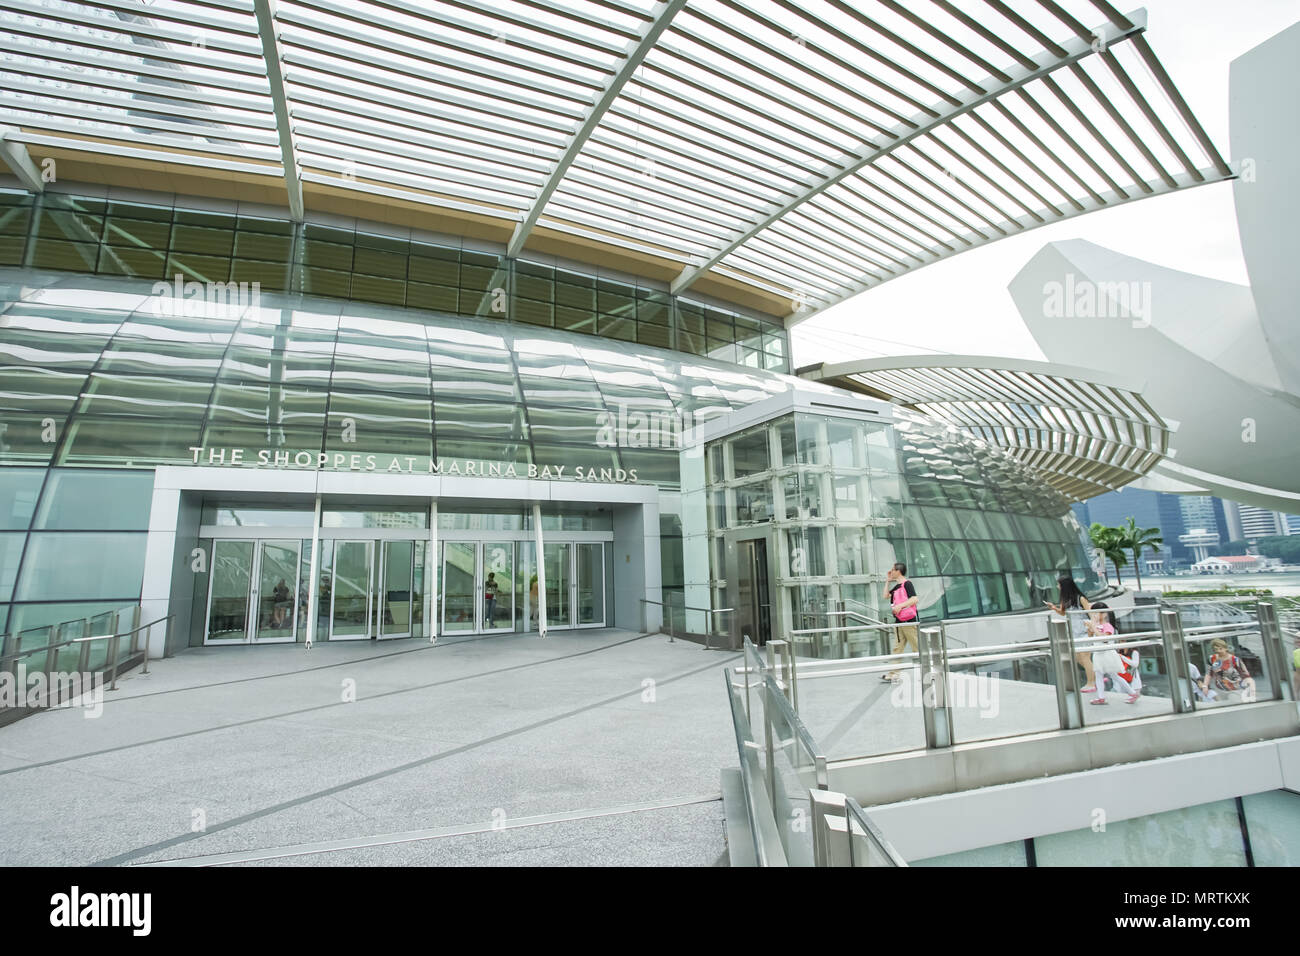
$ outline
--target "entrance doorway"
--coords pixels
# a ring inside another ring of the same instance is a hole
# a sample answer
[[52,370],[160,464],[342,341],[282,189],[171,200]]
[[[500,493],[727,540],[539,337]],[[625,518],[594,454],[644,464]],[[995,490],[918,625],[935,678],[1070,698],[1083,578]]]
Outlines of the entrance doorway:
[[[442,542],[442,633],[448,635],[476,635],[534,630],[538,627],[538,593],[534,543],[522,541],[447,541]],[[547,542],[544,547],[545,594],[548,628],[604,627],[606,616],[604,542]]]
[[450,635],[500,633],[515,631],[516,607],[516,541],[445,541],[443,545],[442,586],[442,633]]
[[737,600],[735,604],[742,636],[748,635],[759,647],[765,645],[771,636],[771,608],[768,583],[767,544],[765,537],[737,541]]
[[206,641],[210,643],[277,643],[294,641],[299,617],[299,583],[301,544],[300,540],[240,540],[225,539],[214,542],[211,581],[208,603]]
[[337,539],[332,541],[333,557],[331,568],[321,582],[321,614],[329,614],[329,640],[393,639],[411,637],[422,616],[422,601],[419,594],[425,542],[405,539]]
[[604,542],[557,542],[546,544],[544,550],[548,627],[563,628],[602,627],[606,620]]

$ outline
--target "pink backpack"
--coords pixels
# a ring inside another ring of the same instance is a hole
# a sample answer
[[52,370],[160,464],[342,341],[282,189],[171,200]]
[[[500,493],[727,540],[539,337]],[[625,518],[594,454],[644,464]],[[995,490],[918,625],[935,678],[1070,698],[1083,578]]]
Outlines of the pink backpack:
[[899,610],[898,606],[909,600],[904,581],[891,592],[891,601],[895,609],[894,613],[896,618],[900,622],[909,622],[917,618],[917,610],[915,605]]

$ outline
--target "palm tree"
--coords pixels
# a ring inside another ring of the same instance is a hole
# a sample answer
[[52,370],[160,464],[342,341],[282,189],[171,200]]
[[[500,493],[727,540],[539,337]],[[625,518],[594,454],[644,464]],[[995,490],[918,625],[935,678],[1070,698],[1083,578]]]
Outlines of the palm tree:
[[1095,522],[1089,527],[1089,536],[1094,546],[1099,550],[1114,564],[1118,585],[1122,585],[1122,577],[1119,569],[1128,562],[1125,550],[1125,545],[1120,538],[1123,529],[1105,526]]
[[[1097,522],[1093,522],[1088,529],[1089,538],[1095,552],[1103,554],[1103,559],[1105,558],[1107,549],[1105,545],[1106,533],[1109,529]],[[1102,563],[1103,576],[1107,585],[1109,584],[1108,573],[1106,569],[1105,560]]]
[[1127,524],[1116,529],[1118,543],[1122,548],[1132,552],[1134,560],[1135,573],[1137,577],[1137,588],[1141,590],[1140,567],[1141,555],[1145,549],[1149,547],[1155,552],[1159,552],[1163,539],[1160,534],[1160,529],[1156,527],[1142,529],[1137,527],[1134,518],[1130,516],[1127,520]]

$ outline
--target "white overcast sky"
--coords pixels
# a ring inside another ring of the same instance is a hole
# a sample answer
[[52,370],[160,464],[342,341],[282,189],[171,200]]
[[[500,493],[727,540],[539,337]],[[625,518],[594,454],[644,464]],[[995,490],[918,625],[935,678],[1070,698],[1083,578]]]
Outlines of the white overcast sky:
[[[999,355],[1035,359],[1044,358],[1018,314],[1006,288],[1014,276],[1045,243],[1079,238],[1164,266],[1243,284],[1248,282],[1238,237],[1230,183],[1218,183],[1136,202],[1036,229],[918,270],[862,294],[794,327],[791,334],[795,366],[878,356],[941,352]],[[1147,39],[1221,153],[1230,161],[1228,82],[1230,62],[1300,19],[1300,0],[1147,0],[1148,22]],[[1127,13],[1140,4],[1116,3]]]

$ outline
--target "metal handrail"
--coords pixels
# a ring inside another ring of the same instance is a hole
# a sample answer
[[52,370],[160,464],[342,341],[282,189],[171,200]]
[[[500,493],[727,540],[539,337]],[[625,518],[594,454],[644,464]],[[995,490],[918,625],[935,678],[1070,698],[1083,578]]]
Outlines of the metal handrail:
[[1187,627],[1183,629],[1184,634],[1197,634],[1235,630],[1258,630],[1259,626],[1258,622],[1252,621],[1233,624],[1202,625],[1194,627]]
[[[107,640],[111,642],[108,654],[111,686],[109,690],[115,690],[120,657],[120,638],[131,637],[164,621],[170,622],[176,615],[170,614],[145,624],[139,625],[127,631],[104,635],[92,635],[40,646],[0,656],[0,667],[6,666],[10,662],[42,652],[47,654],[46,670],[50,669],[50,652],[74,645],[82,645],[78,669],[86,672],[89,646],[94,641]],[[131,653],[144,652],[142,674],[148,674],[148,647],[138,647],[133,639],[131,647]],[[84,618],[62,622],[58,625],[50,625],[51,632],[68,624],[88,620]]]
[[[129,630],[112,634],[94,635],[71,639],[54,644],[46,644],[26,650],[21,650],[11,654],[0,656],[0,665],[16,659],[45,651],[66,647],[74,644],[87,643],[100,640],[108,640],[132,635],[142,630],[171,619],[174,615],[167,616]],[[75,619],[56,625],[49,625],[50,631],[84,619]]]
[[[721,613],[728,613],[734,611],[734,608],[704,608],[689,606],[684,604],[680,606],[683,611],[696,611],[711,615]],[[638,600],[643,604],[652,604],[666,608],[671,612],[677,605],[643,598]],[[704,635],[705,641],[702,649],[707,650],[712,649],[710,642],[712,634],[712,620],[710,619]],[[668,635],[671,642],[675,642],[670,614]]]
[[[765,779],[771,801],[777,800],[773,746],[793,747],[795,770],[803,774],[808,768],[804,755],[811,758],[819,790],[830,789],[822,771],[825,761],[817,742],[799,716],[795,679],[808,680],[891,671],[920,666],[923,688],[932,680],[946,682],[966,666],[1049,657],[1057,694],[1060,730],[1072,730],[1095,726],[1082,714],[1076,655],[1089,652],[1164,647],[1163,673],[1169,674],[1173,714],[1195,716],[1198,708],[1178,695],[1192,693],[1186,687],[1189,648],[1220,633],[1263,637],[1263,671],[1256,679],[1263,685],[1271,683],[1271,700],[1294,700],[1282,651],[1281,629],[1272,602],[1261,602],[1257,618],[1183,629],[1176,608],[1163,609],[1160,630],[1074,636],[1066,620],[1056,619],[1047,638],[947,651],[939,637],[942,627],[923,627],[918,650],[844,659],[795,661],[789,655],[780,669],[765,661],[746,637],[744,664],[728,671],[728,680],[743,675],[747,695],[757,675],[765,708],[767,762]],[[952,746],[952,716],[947,703],[926,703],[926,750],[936,750]],[[845,802],[845,819],[851,833],[868,834],[871,846],[879,846],[892,865],[905,865],[899,857],[888,855],[886,841],[858,804]],[[885,623],[831,628],[838,633],[872,632],[906,625]],[[835,804],[812,796],[814,816]],[[828,629],[820,628],[791,632],[791,636],[825,634]],[[780,734],[773,734],[773,718],[787,721]],[[740,684],[734,685],[733,709],[739,706]],[[830,612],[841,619],[853,618],[852,612]],[[779,676],[785,675],[792,691],[788,695]],[[829,859],[822,846],[818,851],[817,861]],[[837,756],[837,766],[856,758]],[[781,641],[784,652],[794,646]]]
[[857,823],[877,850],[881,853],[892,867],[908,867],[906,861],[899,855],[890,842],[868,816],[858,802],[847,794],[844,801],[847,829],[849,837],[849,855],[850,867],[859,866],[854,856],[853,823]]
[[855,631],[890,629],[905,627],[917,626],[918,621],[890,623],[882,622],[874,624],[840,627],[829,627],[792,630],[788,633],[792,636],[809,635]]
[[[804,748],[813,761],[814,771],[818,789],[827,790],[829,784],[826,755],[820,751],[816,742],[782,691],[774,676],[769,673],[764,677],[764,689],[766,693],[765,708],[774,707],[788,723],[794,732],[795,738]],[[774,774],[774,769],[769,766],[769,773]]]

